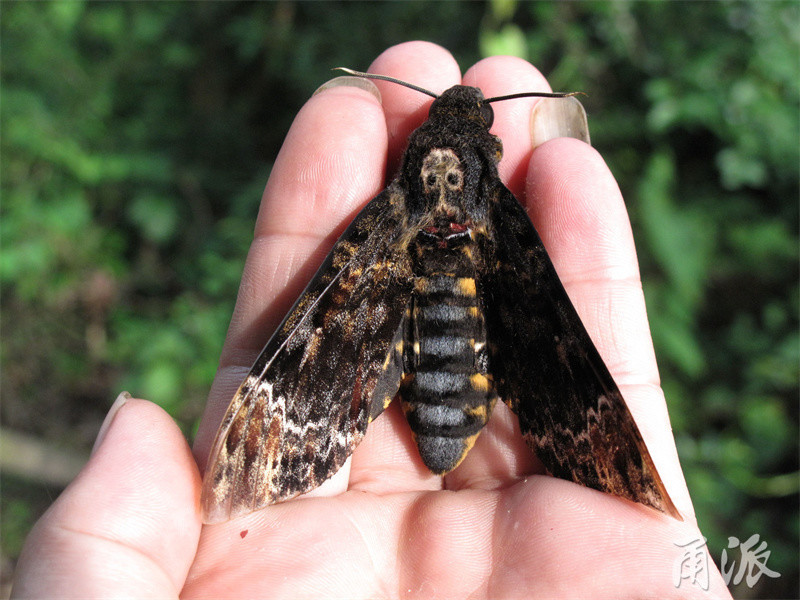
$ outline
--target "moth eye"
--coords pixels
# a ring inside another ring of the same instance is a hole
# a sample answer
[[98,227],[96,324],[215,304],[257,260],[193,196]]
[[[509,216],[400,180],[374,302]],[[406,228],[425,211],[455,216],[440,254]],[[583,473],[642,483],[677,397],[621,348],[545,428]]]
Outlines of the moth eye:
[[428,187],[431,187],[435,186],[437,180],[437,176],[434,174],[429,174],[426,179],[426,183]]
[[484,103],[480,103],[479,108],[481,116],[486,123],[487,128],[491,127],[493,123],[494,116],[492,107],[488,104]]
[[449,186],[453,188],[458,188],[461,184],[461,177],[460,173],[456,172],[449,172],[447,175],[446,180]]

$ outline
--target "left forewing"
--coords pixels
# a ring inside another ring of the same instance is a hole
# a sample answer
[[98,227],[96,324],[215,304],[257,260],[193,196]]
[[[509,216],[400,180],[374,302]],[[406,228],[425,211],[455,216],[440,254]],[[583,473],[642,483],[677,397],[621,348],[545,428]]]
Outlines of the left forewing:
[[335,474],[364,435],[369,419],[377,415],[396,392],[402,374],[393,348],[411,292],[410,266],[403,244],[402,196],[390,188],[377,197],[362,211],[341,238],[264,350],[231,402],[215,440],[204,479],[201,502],[206,522],[220,522],[310,490]]

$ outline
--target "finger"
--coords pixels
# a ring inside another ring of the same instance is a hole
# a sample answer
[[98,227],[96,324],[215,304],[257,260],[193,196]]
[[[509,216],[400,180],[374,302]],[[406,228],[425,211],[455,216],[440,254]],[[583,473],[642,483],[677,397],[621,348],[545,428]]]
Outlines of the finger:
[[[369,72],[391,76],[416,85],[438,94],[452,86],[461,83],[461,74],[458,65],[449,51],[433,43],[418,41],[414,41],[393,46],[382,53],[370,66]],[[375,81],[382,94],[382,101],[391,145],[388,158],[388,175],[392,178],[399,169],[401,156],[407,145],[408,135],[426,120],[432,97],[391,82]]]
[[616,182],[599,154],[588,145],[573,139],[561,138],[547,143],[536,149],[531,159],[527,192],[529,213],[577,311],[619,387],[634,417],[668,491],[681,512],[690,516],[693,512],[679,463],[652,345],[632,233],[625,206]]
[[[432,474],[423,464],[411,437],[411,431],[399,407],[393,404],[387,412],[370,425],[366,437],[354,452],[350,477],[350,488],[382,494],[400,490],[441,489],[441,478]],[[370,71],[408,81],[437,93],[459,83],[460,71],[452,55],[442,47],[426,42],[409,42],[389,48],[373,62]],[[397,142],[392,151],[405,150],[405,141],[409,134],[426,119],[431,97],[390,82],[379,82],[381,86],[382,101],[386,115],[390,138]]]
[[35,598],[87,597],[177,597],[183,585],[196,550],[201,526],[198,504],[200,482],[197,468],[184,438],[170,417],[154,404],[139,400],[128,400],[121,406],[115,405],[110,425],[86,466],[36,525],[26,543],[17,568],[14,596]]
[[[477,439],[474,446],[460,466],[446,477],[448,489],[476,488],[491,489],[504,486],[527,474],[544,472],[544,468],[536,459],[522,437],[516,417],[504,404],[498,403],[489,422]],[[538,98],[520,98],[491,104],[495,117],[491,132],[499,137],[503,144],[503,156],[499,165],[499,172],[504,184],[520,199],[524,199],[527,166],[533,149],[529,125],[531,112]],[[479,87],[486,98],[520,92],[549,92],[551,87],[537,69],[522,59],[511,57],[491,57],[481,61],[468,70],[463,83]]]
[[[503,155],[498,168],[501,179],[517,198],[523,198],[525,190],[525,179],[532,148],[529,124],[531,112],[539,99],[532,97],[496,102],[491,104],[495,117],[491,132],[500,138],[503,144]],[[528,62],[516,57],[499,56],[484,59],[468,70],[464,77],[464,84],[479,87],[486,98],[521,92],[548,92],[552,90],[543,75]]]
[[385,121],[380,104],[369,92],[352,87],[335,87],[311,98],[297,115],[278,156],[263,195],[254,237],[245,266],[236,306],[218,371],[195,444],[195,452],[200,463],[204,465],[213,437],[228,403],[261,349],[317,268],[339,234],[360,208],[382,188],[387,144]]

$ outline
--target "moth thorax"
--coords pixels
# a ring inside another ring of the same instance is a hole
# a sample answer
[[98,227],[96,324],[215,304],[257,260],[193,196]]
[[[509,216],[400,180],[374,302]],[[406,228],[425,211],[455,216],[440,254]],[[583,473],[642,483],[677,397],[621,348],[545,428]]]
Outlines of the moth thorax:
[[494,385],[487,368],[486,329],[475,278],[468,273],[438,273],[418,277],[416,283],[409,322],[405,332],[404,378],[400,390],[403,406],[424,463],[434,473],[444,473],[454,469],[464,457],[488,420],[495,401]]
[[435,200],[438,210],[445,211],[457,208],[458,198],[462,193],[464,188],[464,171],[460,160],[454,150],[450,148],[434,148],[424,157],[420,170],[420,175],[423,191],[426,196]]

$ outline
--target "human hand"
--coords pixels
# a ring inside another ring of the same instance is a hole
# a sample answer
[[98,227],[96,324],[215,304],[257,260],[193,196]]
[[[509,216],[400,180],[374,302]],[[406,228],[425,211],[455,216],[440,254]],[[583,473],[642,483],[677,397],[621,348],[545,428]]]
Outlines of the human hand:
[[[502,402],[462,465],[442,480],[423,467],[402,414],[395,403],[375,421],[347,464],[330,480],[310,494],[222,524],[199,527],[199,475],[179,431],[161,410],[143,401],[128,401],[113,417],[87,467],[35,527],[20,561],[15,593],[31,597],[132,595],[202,597],[547,597],[730,597],[712,563],[710,594],[686,580],[676,589],[673,570],[683,551],[677,545],[699,537],[675,451],[652,350],[630,228],[620,192],[601,158],[587,145],[567,138],[550,141],[532,152],[527,123],[535,98],[496,103],[494,131],[505,144],[500,176],[527,208],[577,309],[628,402],[666,486],[686,521],[681,523],[645,507],[545,475],[521,438],[515,419]],[[396,85],[377,82],[383,97],[382,105],[366,91],[339,86],[312,98],[300,112],[282,148],[265,191],[234,317],[194,451],[202,465],[224,410],[250,365],[329,247],[363,203],[384,188],[386,163],[393,174],[409,133],[425,119],[430,98]],[[438,92],[462,81],[453,57],[436,45],[415,42],[390,48],[373,63],[370,71],[394,76]],[[519,59],[493,57],[468,70],[462,83],[480,87],[487,97],[518,91],[548,91],[546,82],[534,68]]]

